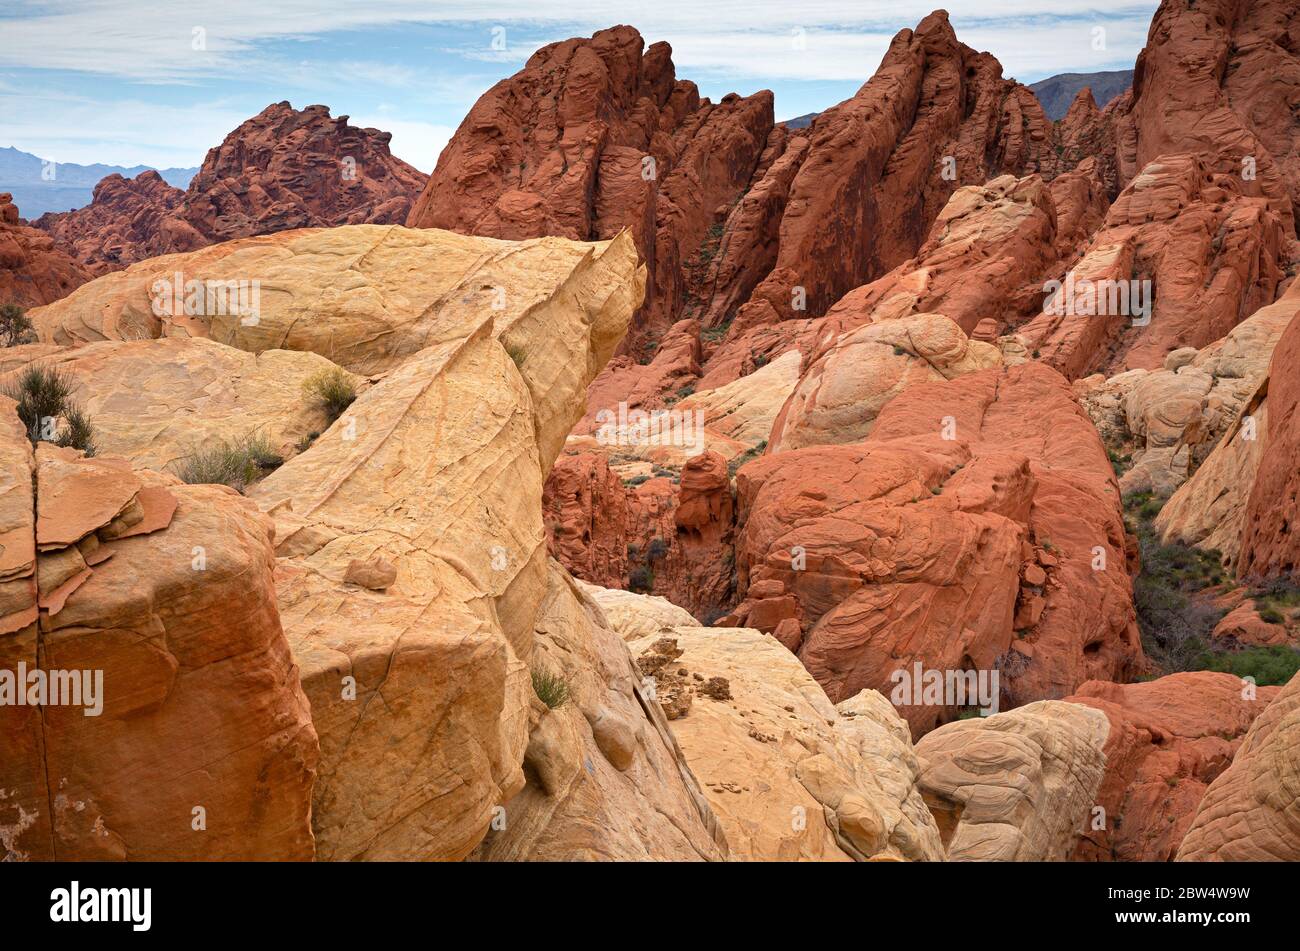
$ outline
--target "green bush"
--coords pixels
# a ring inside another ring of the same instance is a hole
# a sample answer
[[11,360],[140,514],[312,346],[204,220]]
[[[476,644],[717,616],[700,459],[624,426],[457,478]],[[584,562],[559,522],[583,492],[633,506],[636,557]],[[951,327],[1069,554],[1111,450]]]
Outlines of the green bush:
[[339,418],[356,399],[356,389],[348,373],[338,366],[321,370],[304,380],[302,388],[305,395],[322,406],[331,424]]
[[22,308],[12,302],[0,306],[0,347],[9,348],[25,342],[32,338],[33,327]]
[[82,450],[88,457],[95,454],[93,427],[79,406],[71,397],[73,383],[63,372],[54,367],[32,364],[22,370],[4,393],[17,403],[16,411],[33,446],[44,439],[57,445]]
[[557,709],[565,705],[570,699],[570,690],[568,684],[559,676],[541,667],[533,667],[531,674],[533,688],[536,694],[549,709]]
[[1252,676],[1258,686],[1279,686],[1288,683],[1300,669],[1300,652],[1288,646],[1275,646],[1251,648],[1234,652],[1208,653],[1202,657],[1203,669],[1225,672],[1241,677]]
[[632,569],[629,574],[629,587],[633,592],[642,593],[649,593],[653,591],[654,583],[654,572],[648,565],[643,564]]
[[221,440],[197,450],[174,467],[175,474],[186,484],[222,484],[243,492],[248,486],[283,463],[283,459],[277,454],[266,437],[260,434],[252,434],[231,442]]
[[1166,500],[1146,492],[1128,495],[1123,501],[1129,528],[1139,538],[1141,571],[1134,583],[1134,604],[1145,653],[1166,673],[1206,669],[1207,658],[1214,656],[1209,647],[1213,629],[1225,613],[1197,594],[1226,580],[1219,552],[1199,549],[1179,543],[1163,544],[1152,523]]

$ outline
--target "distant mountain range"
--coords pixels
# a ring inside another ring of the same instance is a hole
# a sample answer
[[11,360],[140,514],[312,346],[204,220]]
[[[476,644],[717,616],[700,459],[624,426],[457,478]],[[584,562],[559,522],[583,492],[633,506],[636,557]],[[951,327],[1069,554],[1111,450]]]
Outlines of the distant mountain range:
[[819,113],[810,113],[786,120],[782,124],[791,129],[799,129],[809,127]]
[[[1133,70],[1118,70],[1090,73],[1075,73],[1059,74],[1027,86],[1034,92],[1048,117],[1055,121],[1064,117],[1079,90],[1086,86],[1091,88],[1093,96],[1099,108],[1103,108],[1116,97],[1122,94],[1132,85]],[[819,113],[810,113],[786,120],[782,124],[790,129],[800,129],[808,127]]]
[[[53,178],[44,177],[45,161],[38,156],[10,147],[0,148],[0,192],[12,192],[14,203],[23,217],[32,220],[47,212],[61,212],[83,207],[91,203],[95,185],[106,176],[116,173],[131,179],[148,170],[150,166],[123,167],[103,164],[81,165],[73,163],[58,163],[53,168]],[[159,169],[159,175],[173,187],[185,189],[197,171],[198,167]]]
[[1122,94],[1132,85],[1133,69],[1090,73],[1069,73],[1056,75],[1028,86],[1036,95],[1049,118],[1056,121],[1064,117],[1077,94],[1085,86],[1090,87],[1097,106],[1103,108],[1116,97]]

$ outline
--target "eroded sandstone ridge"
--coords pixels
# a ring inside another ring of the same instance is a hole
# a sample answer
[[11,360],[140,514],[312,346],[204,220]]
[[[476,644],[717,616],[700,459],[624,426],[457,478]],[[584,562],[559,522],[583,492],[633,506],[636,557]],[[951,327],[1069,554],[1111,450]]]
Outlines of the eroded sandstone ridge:
[[49,236],[23,221],[9,193],[0,193],[0,303],[11,303],[26,307],[49,303],[64,296],[90,278],[86,269],[66,253],[58,248]]
[[402,223],[426,176],[389,152],[390,133],[348,125],[348,116],[331,117],[327,107],[316,104],[297,111],[287,101],[273,104],[232,131],[220,145],[210,150],[187,190],[172,188],[151,170],[130,181],[114,174],[96,185],[93,203],[79,210],[44,215],[35,223],[97,276],[158,255],[192,250],[231,239],[303,228],[368,223]]

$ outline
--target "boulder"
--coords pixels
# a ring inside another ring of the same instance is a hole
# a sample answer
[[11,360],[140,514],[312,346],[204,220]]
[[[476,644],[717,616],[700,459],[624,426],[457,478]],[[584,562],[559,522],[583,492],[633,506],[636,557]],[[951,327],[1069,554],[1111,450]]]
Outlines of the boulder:
[[[1125,563],[1125,535],[1115,480],[1095,430],[1057,373],[1036,363],[910,386],[886,405],[865,443],[814,447],[762,457],[738,470],[740,603],[720,624],[744,623],[772,633],[788,617],[798,620],[801,637],[786,625],[782,634],[833,700],[843,700],[865,687],[888,692],[898,670],[997,671],[1002,706],[1066,696],[1088,679],[1124,679],[1144,669]],[[950,699],[939,703],[906,703],[900,710],[918,736],[961,713],[964,704]],[[789,602],[751,596],[755,584],[777,580]]]
[[[311,792],[317,774],[318,740],[276,609],[270,523],[251,504],[225,487],[180,485],[168,476],[132,472],[127,462],[109,457],[83,458],[78,452],[41,443],[33,454],[8,400],[1,400],[6,483],[0,491],[0,613],[0,790],[0,846],[5,860],[311,860]],[[30,702],[36,679],[45,682],[44,706],[15,705],[16,679]]]
[[[792,655],[775,640],[751,629],[681,627],[647,636],[630,644],[644,671],[651,670],[656,694],[664,704],[688,691],[694,698],[683,715],[671,718],[671,727],[725,832],[734,859],[751,861],[942,860],[938,832],[917,789],[917,765],[905,725],[880,694],[866,690],[835,707]],[[666,664],[655,644],[664,639],[675,645]]]
[[1069,857],[1091,814],[1107,763],[1103,750],[1110,729],[1106,717],[1096,710],[1060,701],[1039,701],[1009,712],[948,723],[928,734],[916,746],[921,791],[936,820],[950,861],[1062,861]]

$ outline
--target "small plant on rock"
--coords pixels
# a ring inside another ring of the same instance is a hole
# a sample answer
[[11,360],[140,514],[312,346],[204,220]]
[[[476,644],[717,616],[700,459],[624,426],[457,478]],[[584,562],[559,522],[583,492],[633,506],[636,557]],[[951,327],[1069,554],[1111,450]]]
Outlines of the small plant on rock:
[[195,451],[175,466],[175,474],[186,484],[223,484],[242,492],[250,485],[283,463],[283,459],[277,454],[267,438],[260,434],[251,434],[235,441],[220,440]]
[[549,709],[557,709],[565,705],[570,699],[570,689],[567,683],[561,677],[546,669],[539,666],[533,668],[531,675],[533,688],[536,694]]
[[337,366],[321,370],[304,380],[302,387],[305,395],[322,406],[331,424],[339,418],[356,399],[356,389],[349,375],[341,368]]
[[29,341],[33,336],[33,326],[22,308],[12,302],[0,306],[0,347],[9,348]]
[[43,441],[80,450],[92,457],[95,452],[93,428],[85,414],[71,396],[73,385],[70,379],[56,368],[33,363],[21,371],[15,381],[4,392],[17,403],[17,413],[33,445]]

